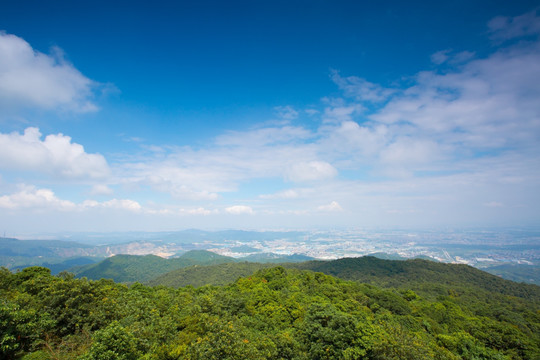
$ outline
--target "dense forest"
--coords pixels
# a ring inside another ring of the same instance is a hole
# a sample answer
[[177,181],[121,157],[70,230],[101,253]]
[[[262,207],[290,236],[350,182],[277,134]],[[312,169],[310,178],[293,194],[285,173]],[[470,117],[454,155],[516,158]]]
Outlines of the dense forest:
[[30,267],[14,273],[3,267],[0,272],[0,359],[23,359],[540,359],[540,290],[538,286],[513,283],[468,267],[433,263],[424,260],[398,261],[363,258],[328,262],[308,262],[285,267],[266,264],[258,270],[252,265],[232,264],[190,267],[204,270],[203,274],[217,278],[226,271],[255,271],[224,285],[187,286],[178,288],[161,285],[150,287],[137,282],[127,285],[103,279],[91,280],[65,272],[55,276],[45,267]]

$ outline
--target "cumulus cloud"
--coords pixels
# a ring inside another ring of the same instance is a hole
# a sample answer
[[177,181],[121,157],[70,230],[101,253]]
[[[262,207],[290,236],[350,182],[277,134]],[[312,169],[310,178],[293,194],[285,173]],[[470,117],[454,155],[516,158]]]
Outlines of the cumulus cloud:
[[110,171],[107,162],[101,154],[87,154],[82,145],[71,142],[71,138],[62,134],[53,134],[46,136],[44,140],[41,139],[42,135],[38,128],[28,127],[23,134],[15,132],[8,134],[0,134],[0,166],[4,169],[8,169],[46,173],[57,177],[70,178],[80,178],[84,177],[95,178],[102,178],[108,175]]
[[392,126],[395,131],[421,139],[430,139],[439,143],[450,145],[447,149],[452,150],[467,149],[474,151],[512,146],[523,147],[523,143],[538,142],[539,117],[540,111],[537,100],[540,93],[540,47],[536,44],[528,47],[504,49],[487,58],[474,60],[466,64],[460,70],[443,74],[432,72],[423,72],[417,75],[417,83],[396,96],[381,110],[370,115],[371,120]]
[[88,200],[84,201],[81,205],[82,208],[100,208],[113,209],[126,210],[134,212],[139,212],[142,208],[140,204],[136,201],[128,199],[112,199],[107,201],[102,202],[98,202],[93,200]]
[[323,99],[329,105],[324,109],[322,118],[324,122],[331,123],[338,123],[346,121],[352,121],[353,117],[362,112],[365,108],[361,104],[355,103],[347,103],[342,99]]
[[49,189],[38,189],[32,186],[21,185],[19,191],[10,195],[5,195],[0,197],[0,208],[13,209],[34,209],[38,210],[47,209],[51,209],[63,211],[70,211],[76,209],[76,204],[70,201],[62,200],[55,196],[54,192]]
[[260,198],[265,199],[295,199],[300,197],[300,192],[297,190],[292,189],[288,189],[288,190],[281,191],[274,194],[264,194],[259,196]]
[[333,200],[330,204],[318,206],[317,209],[317,210],[327,212],[338,212],[343,211],[343,209],[338,202],[334,201]]
[[83,75],[74,67],[66,61],[60,49],[54,48],[52,54],[48,55],[34,50],[23,38],[0,32],[0,104],[5,107],[12,106],[37,107],[47,109],[53,109],[57,108],[71,111],[82,112],[94,111],[98,108],[92,101],[93,93],[96,83]]
[[58,198],[51,189],[37,188],[35,186],[23,185],[19,185],[19,191],[9,195],[0,196],[0,208],[15,210],[20,210],[20,209],[41,211],[41,210],[64,211],[81,211],[99,208],[106,209],[125,210],[134,212],[138,212],[142,210],[142,206],[136,201],[128,199],[113,199],[102,202],[91,200],[86,200],[78,204],[71,201]]
[[416,140],[409,138],[400,138],[383,149],[380,154],[380,159],[382,162],[391,166],[408,167],[412,165],[416,165],[430,163],[437,159],[439,151],[436,143],[428,140]]
[[194,201],[205,200],[215,200],[220,197],[220,193],[237,191],[239,184],[246,181],[269,178],[298,182],[332,178],[338,172],[329,162],[322,159],[324,155],[313,142],[318,135],[302,127],[282,126],[271,126],[249,130],[229,132],[217,137],[213,143],[204,148],[178,147],[168,148],[166,154],[161,154],[159,158],[153,157],[149,160],[145,158],[138,162],[127,163],[121,166],[119,173],[126,183],[152,187],[156,190],[168,193],[178,199]]
[[114,191],[108,186],[103,184],[97,184],[92,187],[90,194],[93,195],[112,195]]
[[236,215],[247,214],[252,214],[254,213],[253,209],[249,206],[241,205],[234,205],[236,206],[232,206],[225,208],[225,211],[230,214]]
[[337,175],[337,170],[330,164],[326,162],[322,161],[311,161],[309,162],[304,162],[293,164],[290,167],[287,172],[287,179],[296,182],[315,181],[320,180],[331,179]]

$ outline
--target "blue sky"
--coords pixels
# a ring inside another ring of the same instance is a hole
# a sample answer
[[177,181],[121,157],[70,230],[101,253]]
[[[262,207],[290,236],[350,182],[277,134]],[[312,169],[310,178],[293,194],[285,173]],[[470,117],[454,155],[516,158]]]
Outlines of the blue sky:
[[252,1],[142,2],[58,1],[45,5],[39,0],[3,3],[0,23],[0,229],[13,234],[69,231],[168,230],[188,228],[325,228],[379,226],[421,227],[454,226],[537,226],[540,216],[540,12],[536,1],[374,2],[344,1]]

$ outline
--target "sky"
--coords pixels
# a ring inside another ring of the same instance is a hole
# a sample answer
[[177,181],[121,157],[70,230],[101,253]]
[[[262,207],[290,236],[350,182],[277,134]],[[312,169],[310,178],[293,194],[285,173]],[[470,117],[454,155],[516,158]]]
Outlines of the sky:
[[487,227],[540,225],[540,6],[537,1],[383,1],[144,1],[23,1],[3,1],[0,13],[0,230],[9,235],[73,231],[165,231],[187,229],[330,229],[368,227]]

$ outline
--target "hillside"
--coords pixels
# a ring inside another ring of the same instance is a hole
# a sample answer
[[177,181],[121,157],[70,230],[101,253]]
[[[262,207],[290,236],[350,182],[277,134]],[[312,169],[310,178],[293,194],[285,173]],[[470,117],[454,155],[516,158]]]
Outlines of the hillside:
[[190,285],[196,287],[207,285],[224,285],[232,283],[241,277],[246,277],[261,269],[275,266],[275,264],[269,263],[239,262],[237,263],[227,263],[215,265],[205,266],[196,265],[178,269],[159,276],[147,282],[148,286],[156,286],[160,285],[177,288]]
[[51,276],[47,268],[33,267],[14,274],[0,268],[0,295],[3,300],[0,306],[0,358],[63,359],[230,359],[270,360],[287,359],[306,360],[310,359],[427,360],[490,359],[497,360],[540,359],[540,306],[529,299],[509,296],[503,304],[495,297],[479,311],[472,311],[469,302],[459,302],[453,294],[442,295],[435,299],[425,298],[410,290],[384,289],[376,286],[343,280],[316,272],[279,267],[265,268],[225,286],[193,288],[147,287],[137,283],[130,287],[105,280],[96,281],[75,278],[66,274]]
[[540,285],[540,266],[536,265],[516,264],[503,264],[482,269],[482,270],[501,277],[507,279],[517,282],[521,282],[533,284]]
[[188,252],[177,258],[167,259],[152,255],[139,256],[133,255],[117,255],[106,259],[101,262],[81,267],[73,268],[70,271],[74,273],[77,277],[85,277],[92,280],[107,279],[111,279],[117,282],[123,282],[127,283],[138,282],[145,282],[158,276],[177,269],[189,266],[198,265],[206,265],[224,263],[234,261],[234,259],[229,257],[223,256],[207,251],[194,250]]
[[384,260],[369,256],[357,258],[345,258],[332,261],[311,261],[295,264],[288,264],[289,267],[320,272],[347,280],[352,280],[364,283],[374,284],[379,286],[397,288],[414,288],[435,296],[439,295],[438,291],[434,291],[431,286],[424,289],[424,285],[434,283],[440,286],[451,287],[458,289],[463,287],[521,297],[527,297],[532,296],[540,300],[540,287],[528,284],[521,284],[506,280],[470,266],[464,265],[435,262],[421,259],[399,260]]
[[54,240],[20,240],[12,238],[0,238],[0,265],[12,269],[45,264],[43,263],[54,264],[59,264],[65,260],[92,255],[89,250],[93,248],[87,245],[68,241]]
[[[36,265],[48,268],[50,269],[52,274],[55,275],[63,271],[69,270],[74,273],[73,269],[78,268],[92,264],[102,260],[102,258],[80,257],[73,257],[61,261],[55,258],[56,259],[45,260],[41,259],[38,264],[34,264]],[[15,266],[11,268],[12,271],[23,270],[21,269],[31,266],[28,264],[20,266]]]
[[[387,260],[369,256],[355,258],[346,258],[329,261],[316,260],[294,263],[281,263],[283,267],[320,272],[346,280],[351,280],[375,285],[388,288],[410,288],[421,292],[428,296],[440,296],[442,291],[448,288],[459,289],[475,289],[500,294],[540,300],[540,287],[535,285],[518,283],[501,278],[470,266],[437,262],[421,259],[399,260]],[[238,276],[249,276],[249,271],[268,267],[268,265],[244,262],[227,264],[227,266],[199,266],[186,268],[165,274],[153,279],[148,283],[154,285],[164,285],[178,287],[188,285],[198,286],[202,284],[219,285],[234,281]],[[438,287],[430,286],[434,284]]]
[[254,254],[240,258],[239,260],[243,261],[265,263],[277,263],[298,262],[302,262],[312,260],[314,260],[314,258],[305,255],[299,254],[287,255],[283,255],[272,253],[257,253],[259,254]]

